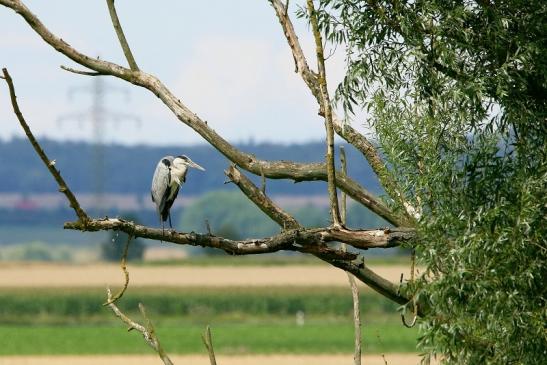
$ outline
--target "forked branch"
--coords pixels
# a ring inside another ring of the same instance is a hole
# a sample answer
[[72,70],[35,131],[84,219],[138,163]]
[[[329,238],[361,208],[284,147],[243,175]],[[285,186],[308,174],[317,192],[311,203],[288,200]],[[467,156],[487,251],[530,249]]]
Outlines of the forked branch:
[[128,325],[128,331],[135,330],[141,333],[145,341],[159,356],[165,365],[173,365],[173,363],[162,347],[156,334],[152,323],[146,314],[145,308],[143,304],[139,302],[139,308],[146,323],[145,326],[134,321],[126,315],[114,304],[111,292],[109,288],[107,288],[107,300],[108,306],[121,321]]

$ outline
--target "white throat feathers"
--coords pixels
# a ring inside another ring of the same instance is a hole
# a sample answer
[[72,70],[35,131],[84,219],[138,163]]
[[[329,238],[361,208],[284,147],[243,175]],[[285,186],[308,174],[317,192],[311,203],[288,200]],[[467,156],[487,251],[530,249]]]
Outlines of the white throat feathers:
[[185,178],[188,170],[188,167],[185,165],[180,166],[173,165],[171,168],[171,185],[175,185],[176,184],[180,186],[181,184],[185,182]]

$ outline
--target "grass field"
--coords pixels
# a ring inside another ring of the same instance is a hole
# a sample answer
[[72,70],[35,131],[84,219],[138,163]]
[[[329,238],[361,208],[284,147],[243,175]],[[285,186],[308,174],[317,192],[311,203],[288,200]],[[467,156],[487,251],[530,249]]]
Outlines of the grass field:
[[[142,321],[136,307],[139,302],[144,303],[165,348],[169,353],[183,355],[204,353],[201,335],[206,325],[211,324],[216,352],[221,355],[248,356],[262,354],[324,354],[351,354],[353,346],[352,300],[345,273],[327,266],[307,263],[257,266],[256,261],[234,266],[229,264],[229,258],[202,258],[204,266],[186,265],[157,266],[130,263],[130,287],[117,305],[135,320]],[[36,356],[82,356],[151,354],[139,333],[126,331],[126,327],[102,304],[105,299],[105,284],[112,282],[114,291],[123,280],[119,265],[6,264],[0,268],[0,363],[14,356],[30,356],[27,364],[32,364]],[[416,353],[417,328],[407,329],[401,326],[397,305],[371,290],[362,290],[360,295],[363,320],[363,335],[364,353]],[[380,271],[398,278],[403,265],[377,266]],[[305,325],[296,325],[297,312],[305,313]],[[53,358],[51,364],[61,360]]]
[[[348,289],[338,287],[214,288],[130,288],[117,305],[135,320],[141,321],[137,308],[138,301],[144,303],[166,349],[172,353],[187,354],[202,352],[201,334],[208,323],[212,326],[216,351],[223,354],[346,353],[353,351],[352,299]],[[104,288],[27,289],[0,289],[0,355],[121,354],[149,353],[149,350],[138,333],[127,333],[126,328],[102,303],[104,299]],[[416,329],[408,330],[401,325],[395,304],[373,292],[367,291],[361,293],[363,313],[363,341],[367,353],[390,352],[415,352],[417,333]],[[304,313],[305,325],[296,325],[297,312]]]
[[[141,302],[146,305],[150,314],[155,321],[168,324],[182,320],[202,325],[214,320],[220,320],[229,322],[262,321],[273,319],[294,322],[297,313],[302,311],[307,319],[342,320],[351,318],[353,305],[349,289],[337,287],[298,287],[248,288],[241,287],[219,288],[168,288],[130,287],[118,304],[123,311],[130,315],[139,315],[137,303]],[[105,291],[101,288],[63,288],[62,290],[47,288],[0,289],[0,324],[26,325],[31,324],[51,325],[56,324],[104,324],[117,323],[117,319],[102,304],[105,300]],[[363,317],[366,321],[375,323],[398,322],[397,305],[372,291],[362,291],[360,295],[364,310]]]
[[[223,354],[316,353],[351,353],[353,344],[353,326],[349,323],[310,323],[302,326],[286,323],[276,323],[212,324],[213,341],[217,352]],[[67,354],[127,354],[150,353],[150,349],[144,343],[139,333],[133,332],[128,333],[121,323],[117,326],[66,326],[62,327],[48,326],[0,326],[0,355]],[[396,352],[416,352],[415,343],[417,330],[405,329],[396,324],[366,325],[363,330],[363,344],[365,353]],[[200,338],[205,327],[192,324],[181,323],[178,327],[157,326],[157,332],[164,348],[170,353],[186,354],[203,352],[204,348]]]
[[[8,356],[0,357],[0,364],[5,365],[128,365],[158,365],[159,361],[157,355],[150,354],[124,355],[38,355]],[[218,363],[224,365],[311,365],[352,364],[352,354],[346,354],[270,354],[236,355],[221,354],[217,356]],[[420,357],[414,353],[390,353],[388,354],[363,354],[362,359],[362,364],[371,365],[416,365],[420,364]],[[189,355],[171,354],[170,357],[175,364],[210,365],[209,357],[205,354],[193,354]],[[432,361],[431,365],[438,364],[438,361]]]

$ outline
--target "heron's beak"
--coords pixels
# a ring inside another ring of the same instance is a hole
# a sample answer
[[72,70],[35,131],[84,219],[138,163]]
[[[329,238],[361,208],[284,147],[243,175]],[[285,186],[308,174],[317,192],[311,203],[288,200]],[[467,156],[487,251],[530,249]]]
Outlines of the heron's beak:
[[205,169],[199,165],[194,162],[190,160],[188,166],[191,167],[198,169],[202,171],[205,171]]

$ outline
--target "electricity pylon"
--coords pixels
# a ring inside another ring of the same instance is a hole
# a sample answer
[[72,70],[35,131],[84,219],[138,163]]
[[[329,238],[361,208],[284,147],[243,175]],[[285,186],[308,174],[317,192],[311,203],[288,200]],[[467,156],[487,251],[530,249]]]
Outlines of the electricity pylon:
[[107,122],[119,123],[128,120],[140,124],[140,120],[136,115],[109,110],[105,105],[105,98],[106,94],[114,92],[120,92],[125,94],[126,102],[129,98],[128,90],[119,88],[106,84],[103,77],[95,77],[93,82],[90,86],[76,87],[71,88],[68,93],[69,101],[73,98],[76,93],[83,92],[92,95],[92,104],[88,110],[81,112],[68,113],[58,118],[58,122],[62,123],[67,120],[76,120],[80,125],[84,122],[91,122],[92,128],[93,154],[92,168],[93,174],[93,192],[96,199],[97,214],[104,214],[105,207],[104,194],[105,170],[104,143],[105,129]]

